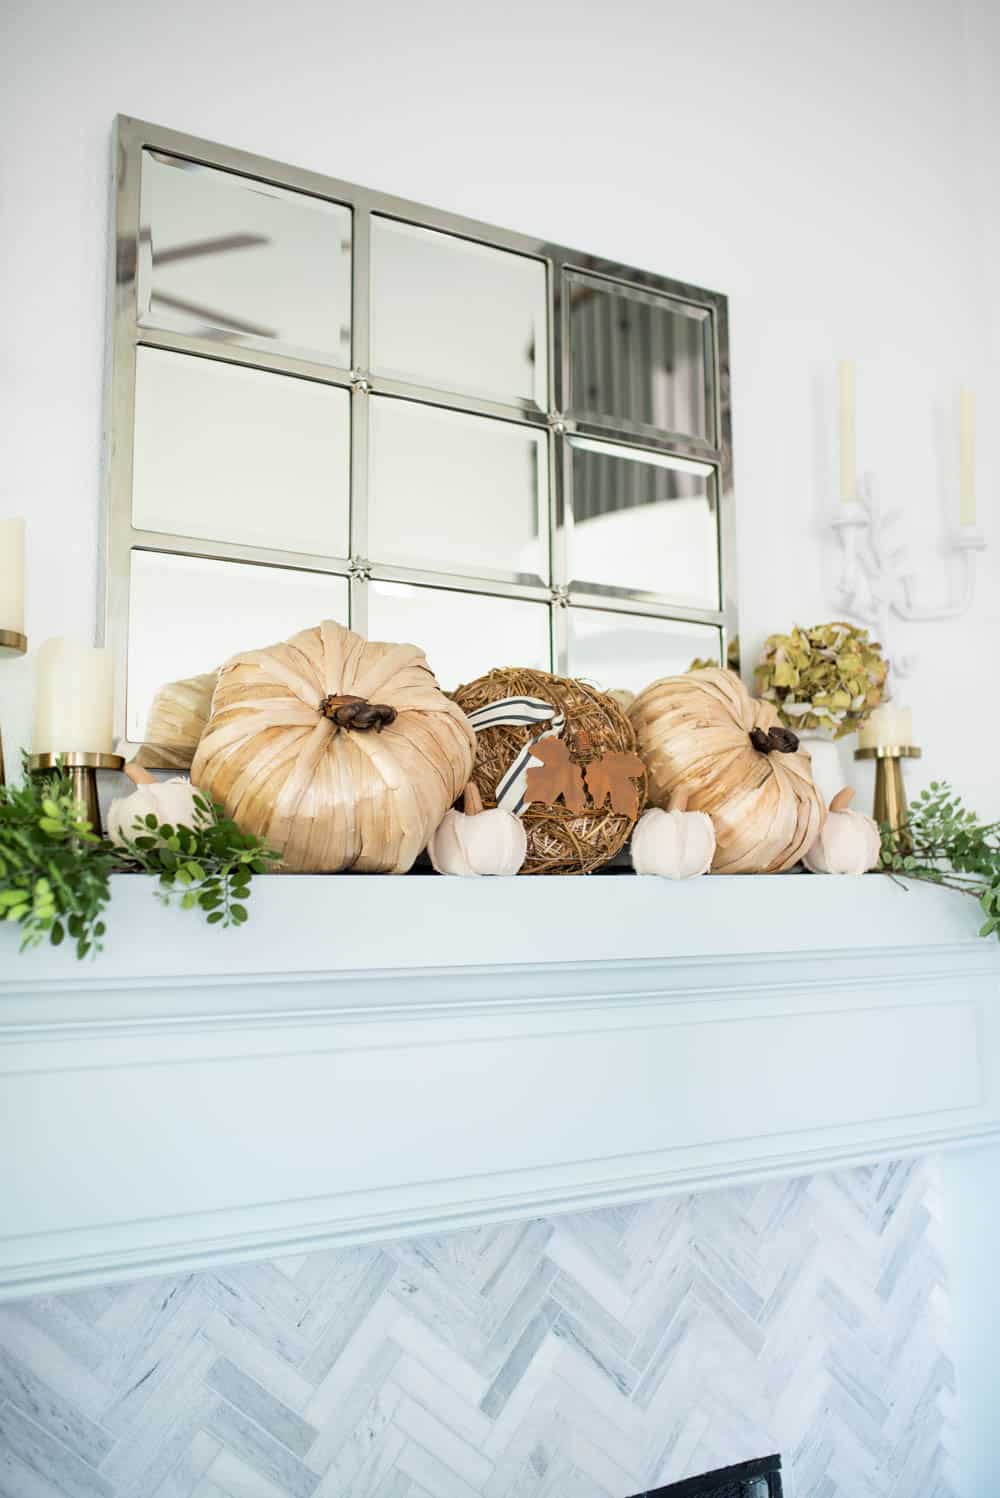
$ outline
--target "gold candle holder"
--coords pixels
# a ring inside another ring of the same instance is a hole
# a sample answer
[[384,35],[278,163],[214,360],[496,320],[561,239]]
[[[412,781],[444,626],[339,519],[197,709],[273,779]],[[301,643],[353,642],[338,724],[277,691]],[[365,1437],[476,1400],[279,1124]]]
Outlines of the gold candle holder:
[[907,829],[908,807],[901,761],[910,758],[920,758],[922,751],[917,747],[907,746],[882,746],[856,749],[854,756],[856,760],[874,759],[876,763],[873,817],[880,827],[885,823],[897,834],[901,851],[912,852],[912,839]]
[[96,833],[103,833],[97,786],[97,771],[101,769],[108,770],[121,770],[125,762],[122,756],[104,753],[65,751],[61,753],[32,754],[28,759],[29,770],[33,773],[44,773],[56,770],[61,762],[70,778],[73,794],[84,806],[87,819]]
[[[21,632],[5,629],[0,629],[0,655],[5,657],[24,655],[27,650],[27,637]],[[0,785],[6,784],[5,773],[2,736],[2,730],[0,730]]]

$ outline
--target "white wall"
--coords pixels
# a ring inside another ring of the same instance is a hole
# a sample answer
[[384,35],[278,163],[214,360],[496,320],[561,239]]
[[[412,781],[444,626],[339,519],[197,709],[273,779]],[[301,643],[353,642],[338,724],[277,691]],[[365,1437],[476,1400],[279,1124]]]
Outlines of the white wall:
[[[959,7],[936,0],[818,5],[815,0],[693,6],[672,0],[487,5],[289,0],[282,7],[182,0],[166,8],[114,0],[86,8],[56,0],[17,0],[6,8],[12,88],[3,89],[4,174],[8,215],[3,409],[16,439],[6,448],[0,504],[32,517],[31,637],[90,628],[96,615],[97,508],[110,128],[118,110],[726,290],[732,301],[743,634],[750,654],[769,630],[830,615],[835,558],[823,525],[834,494],[834,367],[844,352],[859,360],[860,459],[915,522],[917,549],[943,572],[942,537],[956,510],[953,402],[959,381],[970,378],[982,391],[981,510],[989,527],[997,461],[988,430],[982,321],[986,262],[975,246],[975,126]],[[997,637],[1000,592],[982,588],[974,617],[955,625],[910,630],[925,666],[909,692],[929,765],[1000,809],[981,744],[992,723],[976,642]]]
[[[835,492],[833,379],[838,356],[859,361],[859,458],[913,525],[914,549],[945,576],[944,533],[957,514],[954,397],[963,379],[980,389],[980,518],[999,549],[997,422],[998,109],[994,85],[1000,30],[991,0],[881,0],[680,3],[676,0],[514,0],[491,6],[451,0],[286,0],[279,6],[233,0],[175,2],[6,0],[0,118],[5,216],[0,408],[9,427],[0,468],[0,510],[30,516],[29,632],[35,644],[53,633],[89,634],[96,623],[99,465],[111,122],[120,111],[724,290],[731,296],[743,644],[751,657],[768,631],[829,617],[836,559],[824,526]],[[949,775],[984,813],[1000,814],[996,759],[1000,549],[993,550],[972,615],[957,623],[907,631],[923,665],[909,690],[927,774]],[[999,1153],[968,1161],[953,1196],[957,1228],[974,1231],[968,1203],[993,1201],[992,1242],[997,1240]],[[959,1260],[958,1305],[970,1338],[999,1292],[966,1254]],[[6,667],[8,696],[24,701],[30,663]],[[997,1370],[994,1352],[966,1369]]]

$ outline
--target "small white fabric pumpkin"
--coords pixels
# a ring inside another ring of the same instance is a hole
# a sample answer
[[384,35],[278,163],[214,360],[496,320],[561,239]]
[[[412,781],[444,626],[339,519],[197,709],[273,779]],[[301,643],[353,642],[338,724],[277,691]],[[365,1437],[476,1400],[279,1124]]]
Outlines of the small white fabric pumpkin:
[[881,842],[878,828],[873,819],[848,809],[855,792],[850,788],[843,788],[832,800],[816,840],[804,856],[805,866],[814,873],[848,875],[861,875],[876,867],[879,860]]
[[700,811],[687,812],[687,792],[681,788],[672,796],[668,810],[653,808],[646,811],[639,820],[632,834],[631,857],[635,873],[679,879],[697,877],[708,872],[716,851],[716,841],[713,823],[708,814]]
[[527,835],[523,823],[515,816],[499,807],[483,811],[482,799],[476,786],[470,782],[464,793],[464,811],[449,810],[430,840],[428,850],[433,866],[438,873],[465,876],[513,876],[519,871],[527,853]]
[[129,795],[112,801],[107,814],[107,835],[111,841],[121,846],[143,834],[134,824],[152,812],[161,824],[194,828],[200,817],[194,801],[201,793],[186,780],[176,777],[160,782],[140,766],[131,763],[125,772],[136,784],[136,790]]

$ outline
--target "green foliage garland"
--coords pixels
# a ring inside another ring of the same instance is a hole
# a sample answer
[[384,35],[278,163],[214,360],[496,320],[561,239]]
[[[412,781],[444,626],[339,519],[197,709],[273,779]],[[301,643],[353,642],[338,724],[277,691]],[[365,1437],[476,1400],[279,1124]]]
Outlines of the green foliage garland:
[[895,832],[887,826],[882,827],[881,868],[891,874],[931,882],[959,891],[977,899],[986,918],[979,935],[1000,937],[1000,822],[982,823],[973,811],[967,809],[948,783],[934,781],[915,798],[905,827]]
[[46,938],[58,947],[67,935],[74,941],[79,958],[100,950],[106,927],[102,915],[110,897],[110,875],[121,856],[93,832],[72,792],[68,775],[55,773],[40,780],[26,775],[22,786],[0,786],[0,918],[21,924],[22,950],[39,945]]
[[96,834],[73,795],[70,779],[61,769],[43,777],[26,775],[21,786],[0,786],[0,919],[21,925],[23,951],[47,939],[56,946],[69,936],[80,959],[101,950],[106,928],[103,914],[110,898],[111,872],[143,872],[157,877],[159,900],[202,912],[210,925],[239,926],[248,918],[246,904],[253,875],[265,872],[280,856],[256,838],[243,833],[221,808],[202,796],[195,799],[195,827],[163,825],[152,813],[134,822],[134,835],[121,847]]

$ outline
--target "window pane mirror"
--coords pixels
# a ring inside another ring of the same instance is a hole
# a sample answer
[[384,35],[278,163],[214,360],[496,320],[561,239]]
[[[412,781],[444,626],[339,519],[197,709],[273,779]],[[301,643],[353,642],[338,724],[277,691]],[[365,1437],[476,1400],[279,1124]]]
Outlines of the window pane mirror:
[[120,677],[117,725],[127,752],[145,737],[150,705],[162,684],[214,669],[232,653],[268,644],[330,616],[371,637],[420,644],[447,689],[503,664],[578,673],[605,687],[635,688],[700,658],[721,659],[736,630],[726,299],[719,294],[123,117],[119,123],[105,623]]
[[499,402],[546,408],[548,383],[546,273],[543,261],[375,214],[371,226],[371,372],[407,382],[489,398]]
[[133,524],[139,529],[294,551],[346,557],[349,551],[350,395],[335,386],[143,346],[137,351],[133,475]]
[[155,151],[145,151],[142,164],[139,246],[139,320],[144,326],[174,330],[276,351],[296,351],[345,368],[351,364],[351,210],[343,205]]
[[714,468],[709,464],[571,436],[573,522],[571,532],[569,570],[574,585],[599,584],[605,589],[658,595],[673,603],[711,609],[719,607],[719,540]]
[[569,310],[570,384],[569,411],[601,420],[646,427],[708,440],[714,426],[714,382],[711,369],[711,317],[706,309],[630,286],[571,271],[566,274],[565,295]]
[[370,399],[369,526],[371,554],[387,562],[428,569],[540,583],[549,581],[549,499],[547,433],[529,427],[414,402],[376,397]]
[[619,688],[637,692],[656,678],[686,672],[694,659],[721,665],[721,636],[718,628],[656,617],[587,608],[572,608],[568,610],[569,634],[569,673],[591,682],[604,691]]
[[444,690],[451,690],[483,673],[492,661],[514,661],[523,666],[547,670],[550,662],[549,611],[543,604],[479,594],[376,581],[371,587],[368,608],[368,637],[419,643]]

